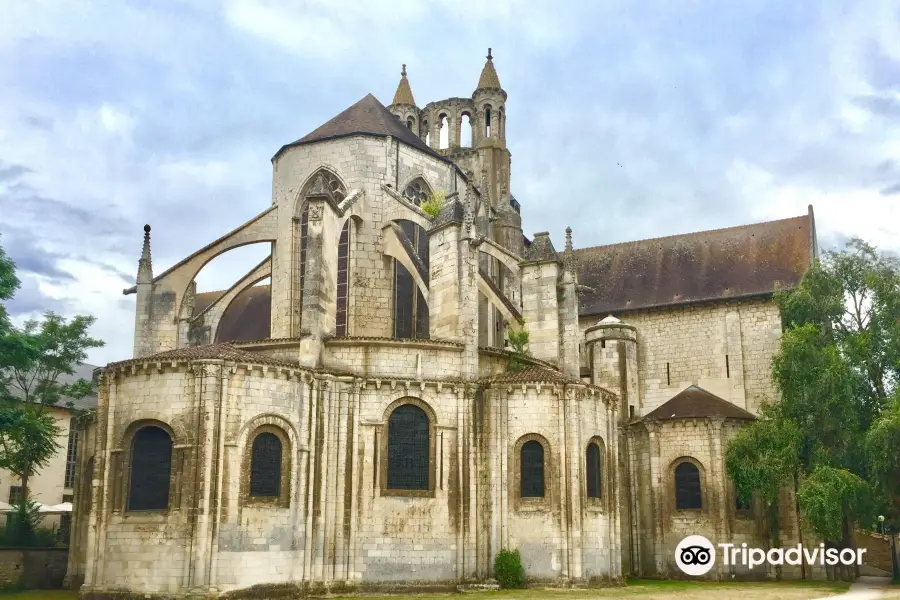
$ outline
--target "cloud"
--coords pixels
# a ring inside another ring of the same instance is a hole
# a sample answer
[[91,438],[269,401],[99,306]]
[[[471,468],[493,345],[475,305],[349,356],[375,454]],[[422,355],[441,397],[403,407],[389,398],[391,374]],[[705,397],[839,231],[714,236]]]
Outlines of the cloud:
[[[93,334],[109,342],[90,356],[96,364],[131,356],[134,296],[121,296],[136,272],[144,222],[152,225],[153,264],[157,273],[263,210],[271,203],[271,156],[285,143],[299,138],[370,92],[389,102],[405,62],[418,103],[472,94],[489,46],[507,93],[507,139],[513,158],[511,190],[521,204],[526,233],[549,230],[560,247],[565,226],[573,225],[576,246],[588,246],[801,215],[813,203],[823,248],[856,234],[887,250],[899,248],[900,138],[900,14],[892,0],[850,4],[830,0],[820,3],[722,2],[563,2],[451,0],[310,0],[300,3],[265,0],[167,0],[156,3],[38,0],[5,6],[0,33],[0,242],[19,262],[24,284],[15,314],[39,312],[41,306],[99,316]],[[267,249],[256,246],[227,254],[211,263],[197,276],[201,291],[226,287],[263,257]]]

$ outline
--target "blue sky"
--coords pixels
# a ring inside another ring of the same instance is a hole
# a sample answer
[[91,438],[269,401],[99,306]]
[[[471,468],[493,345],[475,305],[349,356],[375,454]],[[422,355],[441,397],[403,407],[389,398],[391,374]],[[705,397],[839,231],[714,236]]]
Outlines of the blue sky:
[[[95,364],[131,357],[134,296],[121,296],[136,272],[144,222],[153,225],[153,256],[156,273],[267,207],[271,200],[271,158],[281,145],[301,137],[371,91],[385,104],[391,101],[404,62],[417,103],[473,93],[489,45],[508,100],[507,141],[513,156],[512,191],[522,205],[525,233],[548,229],[559,247],[567,224],[573,227],[575,244],[582,247],[802,215],[814,204],[821,245],[831,248],[856,234],[884,249],[900,251],[900,6],[893,0],[859,2],[669,1],[556,2],[449,0],[166,1],[108,0],[91,2],[34,0],[2,3],[0,25],[0,243],[17,262],[23,287],[9,308],[19,321],[47,309],[99,317],[93,332],[108,344],[90,355]],[[201,291],[224,288],[262,258],[260,248],[247,248],[212,261],[197,278]]]

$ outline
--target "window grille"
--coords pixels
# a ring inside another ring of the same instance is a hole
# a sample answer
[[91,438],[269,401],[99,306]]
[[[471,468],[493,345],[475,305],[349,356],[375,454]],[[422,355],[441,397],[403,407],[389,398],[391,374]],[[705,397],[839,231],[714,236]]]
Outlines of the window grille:
[[251,452],[250,497],[280,497],[281,489],[282,442],[275,434],[268,432],[262,432],[254,438]]
[[336,329],[336,336],[343,337],[347,335],[348,323],[349,274],[350,227],[350,220],[347,219],[340,235],[338,246],[337,294]]
[[428,417],[424,410],[412,404],[403,404],[391,413],[388,424],[387,479],[387,488],[394,490],[429,490],[429,460],[430,446]]
[[403,195],[414,204],[418,206],[427,199],[430,193],[427,183],[421,178],[417,178],[406,186]]
[[132,445],[128,510],[136,511],[147,510],[164,510],[168,508],[172,455],[172,442],[168,433],[159,427],[147,426],[137,431]]
[[682,462],[675,468],[675,477],[676,509],[699,509],[702,507],[701,486],[699,469],[694,464],[687,462]]
[[23,495],[23,486],[10,486],[9,491],[9,504],[15,505],[21,502]]
[[521,450],[521,471],[520,496],[524,498],[533,497],[544,497],[544,450],[539,441],[531,440],[522,445]]
[[590,498],[601,498],[602,492],[601,465],[601,453],[598,444],[592,442],[587,446],[586,463],[587,495]]
[[69,433],[67,451],[67,457],[64,478],[64,488],[70,488],[74,487],[76,475],[76,461],[77,455],[78,437],[75,420],[71,418],[69,426]]

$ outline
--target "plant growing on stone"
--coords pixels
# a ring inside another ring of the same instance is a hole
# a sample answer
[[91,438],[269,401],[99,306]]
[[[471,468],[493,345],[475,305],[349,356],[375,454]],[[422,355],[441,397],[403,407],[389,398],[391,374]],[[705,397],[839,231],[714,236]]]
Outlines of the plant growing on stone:
[[521,564],[520,554],[518,550],[511,551],[506,549],[501,549],[495,558],[494,565],[494,576],[502,589],[519,589],[525,587],[525,577],[524,570]]
[[431,193],[427,199],[419,205],[421,209],[432,218],[436,217],[440,212],[446,201],[446,195],[444,191],[439,189]]
[[511,371],[520,371],[528,364],[522,359],[530,355],[528,348],[530,338],[530,334],[523,321],[520,331],[509,330],[508,335],[509,346],[511,350],[512,354],[509,367]]

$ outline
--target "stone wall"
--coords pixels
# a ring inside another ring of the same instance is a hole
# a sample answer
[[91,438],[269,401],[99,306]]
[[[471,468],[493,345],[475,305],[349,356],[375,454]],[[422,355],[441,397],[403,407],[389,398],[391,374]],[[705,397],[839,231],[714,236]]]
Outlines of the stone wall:
[[68,548],[0,548],[0,588],[55,589],[61,589],[66,572]]
[[[775,399],[775,390],[771,380],[771,360],[777,351],[781,334],[781,323],[777,306],[770,300],[745,300],[621,313],[618,317],[637,329],[640,400],[637,415],[647,414],[690,385],[697,385],[754,413],[764,399]],[[596,318],[581,318],[582,331],[597,324]],[[582,352],[582,366],[588,366],[587,352]]]

